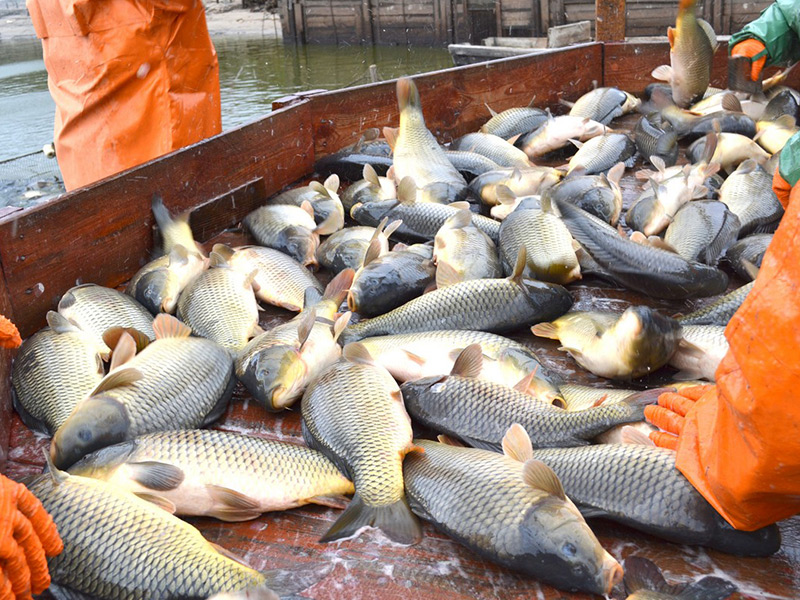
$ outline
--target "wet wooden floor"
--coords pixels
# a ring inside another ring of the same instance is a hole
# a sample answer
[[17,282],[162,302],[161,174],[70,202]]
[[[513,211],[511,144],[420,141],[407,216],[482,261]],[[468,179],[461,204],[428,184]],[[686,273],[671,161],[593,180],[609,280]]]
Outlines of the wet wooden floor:
[[[302,594],[316,600],[361,599],[511,600],[537,598],[544,600],[590,598],[586,595],[565,593],[483,560],[464,547],[425,524],[423,542],[410,548],[391,543],[378,532],[368,531],[356,539],[335,544],[321,544],[316,541],[340,514],[338,510],[313,505],[280,513],[269,513],[247,523],[231,524],[203,518],[190,519],[208,539],[239,555],[256,569],[292,569],[299,565],[323,562],[333,566],[332,572]],[[740,592],[731,598],[787,599],[800,597],[800,516],[780,523],[783,540],[782,548],[774,557],[758,559],[736,557],[698,547],[678,546],[604,520],[590,520],[591,526],[606,549],[619,560],[635,555],[649,558],[663,569],[669,583],[692,581],[706,575],[716,575],[736,583]],[[227,414],[214,426],[220,429],[302,444],[299,410],[278,415],[265,411],[238,385]],[[589,280],[568,286],[576,300],[573,308],[621,311],[633,304],[645,304],[669,314],[686,313],[714,300],[660,301]],[[29,431],[14,415],[10,443],[8,475],[16,479],[41,472],[49,439]],[[511,336],[534,349],[544,366],[566,380],[594,385],[607,385],[606,381],[585,372],[571,358],[557,350],[557,341],[534,338],[526,328]],[[639,185],[632,175],[642,165],[640,160],[634,168],[627,170],[622,182],[625,210],[639,193]],[[290,318],[292,314],[274,307],[262,313],[261,325],[267,329]],[[647,378],[632,383],[634,387],[653,387],[668,381],[673,370],[665,369]],[[228,232],[206,243],[207,248],[220,241],[234,245],[253,242],[240,232]],[[623,590],[618,586],[612,598],[625,598]],[[623,128],[629,128],[634,120],[630,116],[623,121]],[[732,279],[731,288],[744,283]]]

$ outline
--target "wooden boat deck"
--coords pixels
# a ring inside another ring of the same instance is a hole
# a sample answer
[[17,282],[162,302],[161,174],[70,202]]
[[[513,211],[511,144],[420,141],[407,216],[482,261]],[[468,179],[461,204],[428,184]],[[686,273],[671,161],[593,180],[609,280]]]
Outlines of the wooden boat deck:
[[[309,176],[315,159],[353,142],[364,128],[396,123],[393,84],[387,83],[287,101],[287,107],[265,119],[174,154],[67,196],[51,205],[0,218],[0,312],[13,317],[27,336],[42,326],[44,314],[75,281],[120,286],[146,259],[152,244],[151,193],[158,191],[172,211],[191,209],[194,235],[209,249],[216,242],[236,244],[250,241],[245,234],[231,229],[269,194]],[[312,506],[266,515],[245,523],[229,524],[210,519],[190,519],[209,540],[231,550],[257,569],[290,568],[321,561],[333,564],[333,571],[302,595],[319,600],[346,598],[486,600],[541,598],[548,600],[590,597],[562,592],[487,562],[425,523],[423,542],[413,547],[401,547],[370,531],[353,540],[324,546],[316,541],[340,513],[334,509]],[[640,93],[653,66],[666,61],[665,45],[589,44],[581,47],[416,77],[429,126],[443,141],[474,129],[485,117],[484,101],[497,110],[528,103],[533,95],[538,105],[557,106],[557,90],[572,100],[591,88],[592,79]],[[783,546],[775,556],[764,559],[745,559],[710,550],[667,543],[625,527],[600,520],[590,522],[601,543],[619,560],[632,555],[644,556],[662,567],[669,582],[685,582],[711,574],[727,578],[740,586],[736,598],[797,598],[800,594],[800,517],[782,522]],[[0,469],[16,480],[41,471],[48,439],[28,431],[10,408],[9,378],[11,353],[0,350]],[[227,413],[215,428],[302,443],[298,410],[276,415],[265,411],[238,386]],[[688,312],[709,301],[662,302],[622,290],[583,283],[571,286],[577,309],[598,308],[622,310],[632,303],[647,304],[669,313]],[[568,380],[597,385],[601,380],[583,371],[552,342],[521,331],[512,336],[535,349],[544,365]],[[262,326],[269,327],[290,317],[291,313],[272,307],[262,314]],[[639,191],[629,170],[623,182],[626,208]],[[636,384],[657,385],[669,376],[666,371]],[[627,118],[622,127],[630,127],[634,119]],[[625,598],[619,588],[613,598]]]

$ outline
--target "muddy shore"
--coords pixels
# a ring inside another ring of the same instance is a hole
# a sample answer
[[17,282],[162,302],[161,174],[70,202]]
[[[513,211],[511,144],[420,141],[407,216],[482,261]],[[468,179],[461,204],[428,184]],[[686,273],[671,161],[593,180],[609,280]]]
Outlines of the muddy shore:
[[[212,37],[221,36],[231,36],[277,38],[281,38],[281,25],[279,15],[263,11],[253,11],[241,8],[241,2],[208,0],[206,4],[206,14],[209,31]],[[0,0],[0,42],[16,39],[32,39],[36,37],[30,18],[26,10],[19,6],[24,6],[24,2],[18,1]]]

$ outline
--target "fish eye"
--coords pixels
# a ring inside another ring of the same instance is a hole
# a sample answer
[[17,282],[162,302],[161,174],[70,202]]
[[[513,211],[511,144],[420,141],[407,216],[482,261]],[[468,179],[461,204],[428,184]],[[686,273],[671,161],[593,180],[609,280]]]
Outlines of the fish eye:
[[577,553],[577,549],[575,545],[569,542],[567,542],[562,546],[561,551],[563,555],[569,558],[575,557]]
[[78,433],[78,437],[81,441],[86,442],[90,441],[92,439],[92,435],[90,430],[86,429],[81,429]]

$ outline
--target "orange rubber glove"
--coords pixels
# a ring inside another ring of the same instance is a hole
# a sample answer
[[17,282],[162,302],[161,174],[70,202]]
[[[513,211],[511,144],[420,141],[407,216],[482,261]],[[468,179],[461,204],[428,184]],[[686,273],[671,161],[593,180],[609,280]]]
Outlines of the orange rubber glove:
[[[765,45],[759,40],[752,38],[748,38],[736,44],[731,51],[731,56],[745,56],[751,59],[752,66],[751,69],[751,80],[757,81],[766,62],[767,56],[765,50]],[[760,54],[759,58],[753,58]]]
[[33,594],[41,594],[50,584],[50,577],[45,557],[58,555],[64,548],[54,523],[38,499],[23,485],[0,475],[0,600],[30,600]]
[[684,388],[677,393],[669,392],[661,394],[658,399],[658,405],[645,406],[645,418],[651,423],[663,431],[653,432],[649,434],[651,440],[658,446],[673,450],[677,450],[680,432],[682,432],[685,416],[695,404],[713,385],[701,385]]
[[1,314],[0,315],[0,348],[15,348],[20,346],[22,341],[18,330],[12,322]]
[[786,209],[789,203],[789,198],[792,187],[784,178],[780,173],[780,169],[776,167],[773,178],[772,188],[783,208]]

